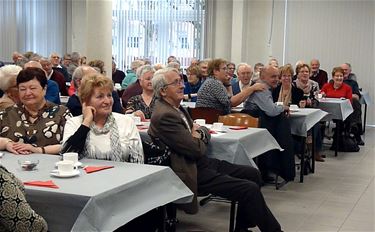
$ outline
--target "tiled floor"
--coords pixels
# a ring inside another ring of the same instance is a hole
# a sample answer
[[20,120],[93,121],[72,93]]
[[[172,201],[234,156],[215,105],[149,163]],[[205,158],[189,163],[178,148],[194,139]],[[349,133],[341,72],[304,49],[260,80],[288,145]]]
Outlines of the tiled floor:
[[[305,183],[299,183],[296,178],[295,182],[289,183],[280,190],[275,190],[274,186],[266,186],[261,189],[271,210],[279,221],[284,231],[371,231],[375,231],[375,206],[374,201],[375,195],[374,191],[375,187],[374,181],[375,171],[375,148],[374,144],[375,136],[375,128],[367,128],[364,138],[366,145],[357,153],[339,153],[338,157],[334,157],[334,152],[327,150],[322,153],[327,155],[326,162],[322,163],[317,163],[316,169],[316,173],[305,176]],[[180,232],[191,231],[197,232],[202,231],[223,232],[228,231],[229,219],[229,204],[211,202],[205,206],[200,208],[198,215],[187,215],[179,210],[178,215],[179,222],[176,230]],[[256,227],[251,231],[259,231]]]

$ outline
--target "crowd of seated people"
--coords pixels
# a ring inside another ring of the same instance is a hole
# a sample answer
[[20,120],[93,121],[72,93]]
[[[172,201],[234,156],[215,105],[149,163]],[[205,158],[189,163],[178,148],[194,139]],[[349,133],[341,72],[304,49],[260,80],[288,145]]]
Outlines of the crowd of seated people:
[[[174,150],[172,168],[193,192],[212,193],[239,201],[243,212],[252,218],[241,217],[237,225],[239,231],[256,225],[263,231],[281,231],[280,226],[268,208],[259,189],[262,183],[272,181],[271,171],[277,174],[287,181],[293,181],[295,176],[294,156],[297,151],[291,134],[289,122],[289,105],[296,104],[300,107],[317,107],[316,93],[322,93],[327,97],[345,97],[353,103],[354,112],[346,121],[346,125],[355,136],[359,144],[363,144],[360,134],[361,129],[359,97],[361,97],[356,77],[351,71],[350,64],[346,63],[332,70],[332,81],[328,82],[327,72],[320,69],[319,59],[312,59],[309,65],[301,61],[297,66],[295,79],[292,65],[288,64],[280,67],[277,59],[271,58],[265,67],[261,62],[254,65],[254,71],[248,63],[235,63],[221,59],[192,60],[184,75],[176,57],[170,56],[166,65],[158,64],[152,67],[147,60],[134,60],[126,74],[117,68],[113,58],[112,63],[112,79],[106,77],[103,60],[88,61],[77,52],[64,55],[62,59],[53,51],[48,59],[31,52],[24,54],[14,52],[13,57],[14,64],[0,68],[0,88],[3,92],[0,102],[0,149],[15,154],[28,154],[37,153],[56,154],[69,151],[79,152],[80,158],[91,158],[125,162],[144,163],[144,154],[140,135],[132,118],[128,114],[151,120],[149,133],[152,138],[157,138]],[[260,118],[260,127],[268,129],[284,150],[267,152],[258,159],[259,173],[253,169],[241,167],[241,172],[248,173],[238,177],[227,172],[240,167],[225,162],[208,159],[203,155],[211,135],[207,129],[194,124],[185,110],[180,106],[181,100],[196,101],[196,107],[219,109],[224,114],[229,114],[232,108],[244,102],[244,112]],[[213,181],[206,182],[206,176],[214,175],[217,183],[224,181],[234,186],[238,184],[246,186],[241,190],[248,197],[246,202],[241,201],[237,193],[228,191],[228,184],[221,189],[214,186]],[[324,161],[320,154],[322,137],[319,133],[320,125],[314,127],[316,149],[315,160]],[[189,180],[178,174],[181,167],[198,171],[197,175],[191,176]],[[70,95],[69,99],[65,106],[60,103],[60,95]],[[41,218],[34,222],[46,229],[45,221]],[[249,202],[254,202],[255,212],[248,212]],[[121,84],[122,96],[114,87],[114,83]],[[190,205],[187,211],[196,212],[196,205]],[[2,175],[11,175],[1,166]],[[177,139],[182,139],[182,143],[172,142]],[[0,228],[5,225],[0,220]],[[263,213],[257,215],[256,210]],[[175,135],[181,133],[181,138]]]

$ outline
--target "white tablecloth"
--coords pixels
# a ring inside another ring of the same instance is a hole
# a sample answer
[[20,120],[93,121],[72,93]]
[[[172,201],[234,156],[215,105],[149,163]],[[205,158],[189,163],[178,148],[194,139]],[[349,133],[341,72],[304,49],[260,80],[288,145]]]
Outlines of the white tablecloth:
[[[275,149],[283,150],[282,149],[272,135],[266,129],[260,128],[251,128],[240,130],[233,130],[226,126],[224,126],[226,133],[224,133],[219,135],[215,134],[213,135],[209,144],[207,154],[211,157],[237,164],[250,165],[257,167],[252,159],[266,152]],[[144,123],[145,127],[140,130],[140,134],[146,134],[149,123]]]
[[80,176],[69,178],[52,178],[49,173],[54,168],[55,162],[59,160],[58,156],[42,154],[29,155],[40,160],[37,171],[22,171],[17,162],[19,156],[7,153],[1,160],[2,165],[24,182],[29,181],[41,181],[52,180],[60,189],[29,186],[25,186],[27,199],[34,210],[46,219],[50,231],[111,231],[152,209],[174,201],[183,202],[190,202],[192,198],[192,193],[173,172],[170,168],[166,167],[86,159],[80,160],[85,165],[111,165],[115,167],[87,175],[84,170],[80,170]]
[[353,109],[351,103],[349,99],[329,98],[324,98],[319,100],[319,103],[318,108],[330,114],[327,116],[327,120],[336,119],[344,121],[353,111]]
[[307,135],[307,131],[311,129],[314,125],[324,118],[328,113],[319,109],[307,108],[300,108],[299,110],[295,112],[291,112],[290,114],[291,134],[306,137]]

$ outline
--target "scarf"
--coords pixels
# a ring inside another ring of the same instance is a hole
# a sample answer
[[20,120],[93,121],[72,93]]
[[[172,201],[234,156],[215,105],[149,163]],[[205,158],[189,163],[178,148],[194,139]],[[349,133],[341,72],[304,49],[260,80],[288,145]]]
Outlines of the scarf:
[[291,97],[292,87],[290,84],[290,88],[286,95],[283,94],[283,87],[281,84],[281,86],[278,98],[278,102],[283,102],[284,107],[285,106],[288,106],[291,101]]
[[297,87],[301,89],[302,91],[303,89],[304,95],[310,95],[313,85],[312,84],[310,81],[310,80],[305,84],[299,81],[301,80],[297,79],[295,82]]
[[[110,133],[110,143],[112,150],[109,152],[110,153],[106,152],[105,157],[97,157],[98,159],[102,159],[116,161],[123,161],[123,156],[126,154],[123,154],[123,150],[120,143],[119,138],[118,127],[112,114],[111,112],[108,117],[106,122],[103,128],[98,128],[93,122],[90,126],[90,131],[91,131],[96,135],[105,134]],[[101,153],[99,151],[95,151],[95,149],[90,149],[91,145],[90,144],[90,133],[87,135],[85,147],[83,151],[83,157],[96,157],[98,153]]]

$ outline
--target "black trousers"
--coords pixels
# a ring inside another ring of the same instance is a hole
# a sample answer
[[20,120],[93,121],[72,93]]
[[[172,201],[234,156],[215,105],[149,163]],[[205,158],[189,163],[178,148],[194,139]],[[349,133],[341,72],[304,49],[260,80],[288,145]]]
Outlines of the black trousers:
[[209,159],[208,165],[200,168],[198,164],[198,193],[212,194],[239,202],[236,221],[236,228],[247,228],[257,226],[262,231],[281,231],[280,225],[267,206],[260,189],[261,178],[258,170],[250,166],[238,165],[232,164],[228,162],[215,159]]
[[277,116],[273,117],[268,116],[262,112],[260,114],[260,128],[266,128],[284,150],[285,151],[273,150],[259,156],[258,161],[258,166],[263,175],[267,175],[269,170],[275,171],[278,174],[286,181],[293,181],[295,177],[295,168],[294,149],[293,138],[291,134],[290,124],[289,119],[283,113]]

